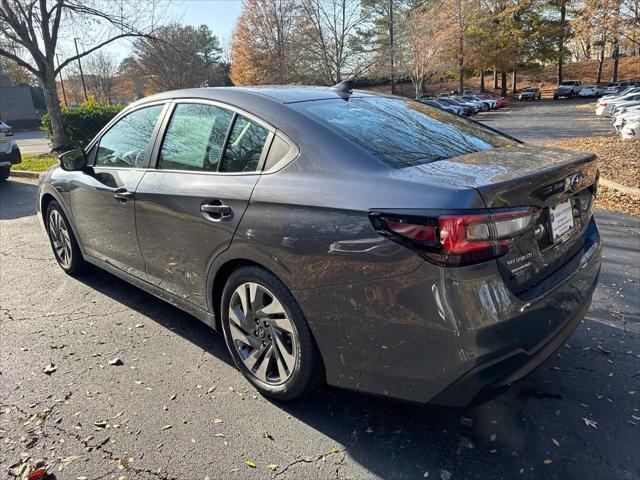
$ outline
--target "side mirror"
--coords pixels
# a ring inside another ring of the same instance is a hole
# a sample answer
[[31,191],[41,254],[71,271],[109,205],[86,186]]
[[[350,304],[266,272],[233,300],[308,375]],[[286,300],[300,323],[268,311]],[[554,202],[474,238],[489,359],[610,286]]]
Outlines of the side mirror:
[[76,149],[65,152],[59,156],[60,163],[63,170],[70,171],[80,171],[84,169],[87,165],[87,159],[83,150],[81,149]]

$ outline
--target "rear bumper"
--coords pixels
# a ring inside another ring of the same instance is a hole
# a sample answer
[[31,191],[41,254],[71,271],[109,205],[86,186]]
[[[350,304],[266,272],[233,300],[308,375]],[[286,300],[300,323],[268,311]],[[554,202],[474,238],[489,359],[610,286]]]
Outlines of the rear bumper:
[[4,167],[13,165],[21,163],[21,159],[19,147],[14,144],[10,152],[4,153],[0,153],[0,167]]
[[411,274],[358,284],[297,291],[293,292],[306,315],[324,360],[328,383],[335,386],[418,403],[434,403],[451,406],[465,406],[488,399],[534,369],[554,352],[579,324],[589,307],[599,274],[602,248],[596,224],[593,219],[586,233],[587,239],[583,248],[549,279],[536,287],[536,295],[525,299],[514,295],[502,281],[495,261],[467,267],[442,269],[426,263]]

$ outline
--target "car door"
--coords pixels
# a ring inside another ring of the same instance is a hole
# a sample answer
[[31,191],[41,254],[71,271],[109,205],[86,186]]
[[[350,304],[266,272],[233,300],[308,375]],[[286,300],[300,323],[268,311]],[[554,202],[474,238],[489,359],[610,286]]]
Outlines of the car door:
[[135,191],[146,170],[150,156],[159,120],[165,107],[164,103],[142,106],[131,111],[111,125],[89,148],[88,161],[91,167],[81,172],[75,172],[70,182],[70,199],[71,209],[80,239],[87,254],[109,263],[132,274],[138,274],[145,271],[135,228]]
[[207,308],[206,285],[208,269],[212,259],[229,246],[235,231],[247,207],[273,134],[271,128],[256,119],[211,102],[176,102],[171,115],[166,117],[164,138],[155,148],[156,168],[149,170],[140,183],[136,192],[136,226],[148,277],[160,287],[203,308]]

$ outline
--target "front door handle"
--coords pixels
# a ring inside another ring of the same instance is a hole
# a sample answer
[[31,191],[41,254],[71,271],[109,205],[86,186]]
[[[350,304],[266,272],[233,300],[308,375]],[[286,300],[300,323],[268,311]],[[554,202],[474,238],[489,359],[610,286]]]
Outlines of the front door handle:
[[224,217],[228,217],[232,214],[232,210],[229,206],[222,203],[218,201],[218,203],[212,203],[202,204],[200,208],[201,212],[207,213],[214,219],[218,220]]
[[127,191],[125,188],[119,188],[121,189],[117,189],[114,193],[114,198],[118,201],[122,203],[126,203],[128,200],[133,199],[135,193]]

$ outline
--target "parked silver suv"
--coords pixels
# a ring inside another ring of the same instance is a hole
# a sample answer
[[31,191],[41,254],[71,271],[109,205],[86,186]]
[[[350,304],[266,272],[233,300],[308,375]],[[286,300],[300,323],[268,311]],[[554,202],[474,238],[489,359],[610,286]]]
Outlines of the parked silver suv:
[[560,97],[567,97],[572,98],[578,95],[582,88],[582,82],[578,80],[570,80],[561,82],[555,89],[553,95],[554,101]]

